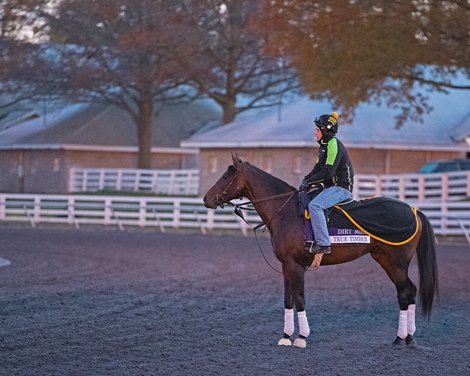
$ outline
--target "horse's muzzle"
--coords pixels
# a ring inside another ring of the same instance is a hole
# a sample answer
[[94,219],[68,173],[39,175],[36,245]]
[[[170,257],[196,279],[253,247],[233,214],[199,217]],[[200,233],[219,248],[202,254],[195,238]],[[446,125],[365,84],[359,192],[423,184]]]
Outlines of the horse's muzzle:
[[218,205],[217,201],[216,199],[208,200],[207,194],[203,199],[204,204],[206,208],[212,209],[216,209]]

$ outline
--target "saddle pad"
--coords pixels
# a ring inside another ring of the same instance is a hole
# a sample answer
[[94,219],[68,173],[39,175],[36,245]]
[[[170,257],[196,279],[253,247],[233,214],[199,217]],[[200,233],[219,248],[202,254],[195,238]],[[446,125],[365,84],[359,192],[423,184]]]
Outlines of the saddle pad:
[[345,221],[349,221],[352,224],[359,230],[375,239],[389,244],[396,245],[405,244],[413,238],[417,231],[417,226],[416,209],[401,201],[386,197],[379,196],[357,201],[353,201],[344,205],[336,205],[330,214],[329,219],[329,227],[338,228],[347,228],[351,226],[345,226]]

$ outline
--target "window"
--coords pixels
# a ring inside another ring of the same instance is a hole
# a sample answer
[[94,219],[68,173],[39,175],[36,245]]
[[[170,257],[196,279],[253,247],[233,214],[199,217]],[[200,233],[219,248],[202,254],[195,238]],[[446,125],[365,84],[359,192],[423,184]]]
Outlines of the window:
[[18,164],[17,159],[15,157],[11,156],[9,159],[10,169],[11,172],[17,172]]
[[302,160],[300,156],[294,156],[292,162],[292,170],[294,174],[301,174],[302,172]]
[[270,173],[272,173],[272,157],[270,156],[263,156],[262,165],[262,169],[267,172]]
[[210,156],[208,162],[208,171],[211,173],[217,173],[217,157],[215,156]]
[[56,172],[60,171],[60,159],[58,158],[54,158],[53,163],[53,171]]
[[33,174],[37,172],[37,162],[35,157],[33,156],[31,156],[29,160],[29,165],[30,173]]

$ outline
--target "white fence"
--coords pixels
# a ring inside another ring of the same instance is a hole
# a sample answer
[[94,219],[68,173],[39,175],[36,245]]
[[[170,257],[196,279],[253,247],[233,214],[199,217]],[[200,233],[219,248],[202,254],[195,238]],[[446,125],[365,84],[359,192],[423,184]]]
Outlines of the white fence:
[[470,171],[464,172],[456,172],[440,174],[410,174],[388,175],[367,175],[361,174],[355,175],[354,196],[357,199],[369,197],[376,195],[387,196],[409,202],[439,201],[452,201],[461,200],[470,197]]
[[[85,169],[73,168],[70,172],[69,192],[93,192],[105,190],[114,191],[140,191],[171,195],[200,195],[199,188],[199,170],[154,170],[132,169]],[[359,199],[379,195],[391,197],[406,201],[449,201],[460,200],[470,196],[470,171],[441,174],[410,174],[388,175],[371,175],[359,174],[355,176],[354,198]]]
[[[203,206],[202,198],[146,197],[63,195],[34,195],[12,194],[0,194],[0,221],[18,222],[29,222],[33,227],[41,223],[57,223],[73,225],[78,228],[82,225],[112,225],[119,226],[122,230],[125,226],[156,227],[163,231],[168,228],[199,229],[204,233],[208,230],[217,229],[238,229],[245,233],[248,228],[247,224],[233,214],[232,210],[227,207],[223,209],[209,210]],[[259,218],[255,212],[248,214],[249,220],[256,222]]]
[[[13,221],[29,222],[33,227],[41,223],[59,223],[72,225],[79,227],[83,224],[110,225],[118,226],[123,230],[126,226],[155,227],[162,231],[171,228],[199,229],[204,233],[209,230],[220,229],[235,229],[246,233],[249,228],[239,217],[233,214],[233,208],[227,206],[223,209],[211,210],[204,207],[202,198],[148,197],[139,197],[64,195],[34,195],[0,194],[0,221]],[[416,202],[412,205],[419,208],[428,216],[437,235],[465,235],[470,243],[470,202],[442,202]],[[255,224],[260,221],[255,211],[244,212],[248,222]]]
[[91,169],[71,168],[69,179],[69,192],[93,192],[106,190],[113,191],[142,191],[160,194],[175,195],[198,195],[199,185],[199,171],[195,169],[179,170],[157,170],[135,169]]

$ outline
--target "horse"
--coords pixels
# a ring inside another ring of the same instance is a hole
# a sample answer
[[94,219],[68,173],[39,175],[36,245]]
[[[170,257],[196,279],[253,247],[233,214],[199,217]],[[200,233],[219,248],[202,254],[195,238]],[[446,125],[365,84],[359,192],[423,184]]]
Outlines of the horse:
[[[211,210],[229,203],[235,198],[248,198],[269,231],[274,254],[281,263],[284,282],[284,325],[283,334],[277,345],[306,348],[310,329],[305,309],[304,284],[305,274],[315,257],[304,249],[304,240],[303,219],[299,214],[298,199],[299,191],[282,180],[241,159],[232,152],[233,163],[213,186],[207,192],[203,199],[205,206]],[[391,245],[371,237],[370,243],[356,243],[338,246],[333,243],[331,254],[324,254],[320,265],[333,265],[352,261],[369,253],[372,257],[384,270],[396,287],[398,303],[400,310],[399,315],[397,335],[392,343],[391,347],[416,347],[417,343],[414,335],[416,330],[415,319],[417,287],[408,276],[409,265],[415,253],[417,254],[419,277],[419,301],[422,315],[430,319],[434,298],[438,293],[438,275],[435,236],[429,220],[420,210],[416,211],[417,230],[411,240],[401,245]],[[299,329],[298,336],[292,343],[291,338],[295,332],[294,307],[296,308]]]

